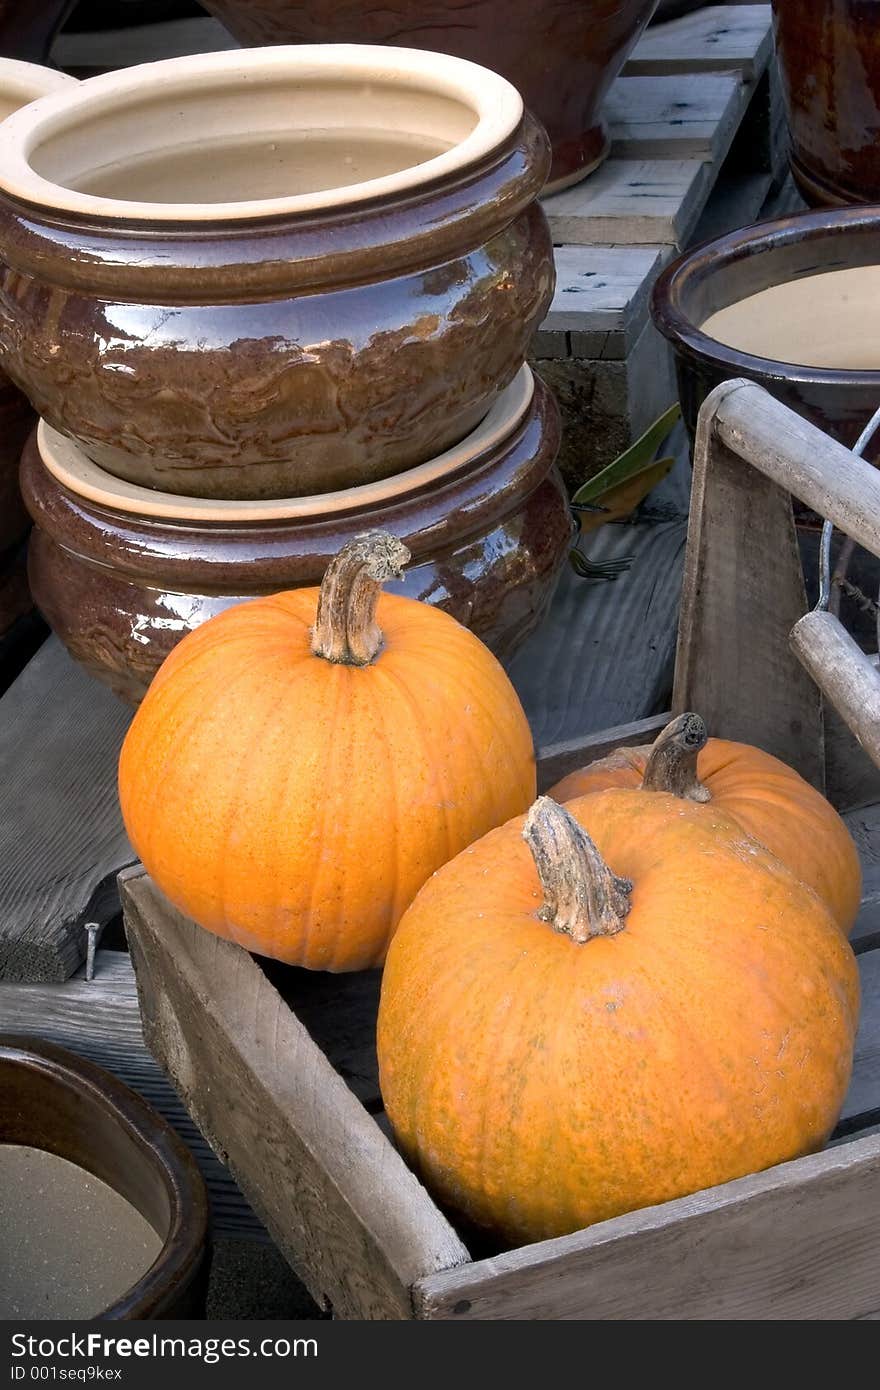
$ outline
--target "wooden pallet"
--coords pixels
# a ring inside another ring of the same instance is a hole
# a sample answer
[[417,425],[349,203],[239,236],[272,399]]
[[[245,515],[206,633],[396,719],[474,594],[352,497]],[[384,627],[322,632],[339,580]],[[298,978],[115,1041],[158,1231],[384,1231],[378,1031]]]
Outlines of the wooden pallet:
[[565,429],[560,459],[565,478],[572,488],[603,467],[647,427],[676,396],[671,354],[650,321],[649,297],[655,278],[677,249],[756,220],[782,180],[787,162],[784,121],[772,53],[770,5],[719,5],[647,30],[608,97],[613,152],[604,166],[583,183],[543,201],[556,244],[557,288],[551,308],[532,349],[532,361],[555,391],[562,407]]
[[[389,1141],[376,1075],[374,1029],[378,981],[375,973],[317,982],[305,972],[266,965],[230,943],[216,940],[175,911],[145,874],[129,873],[123,890],[147,1042],[166,1067],[204,1134],[227,1156],[231,1169],[281,1249],[316,1297],[339,1317],[442,1319],[851,1319],[880,1317],[880,1070],[880,942],[877,874],[880,804],[847,813],[865,868],[865,901],[854,935],[864,999],[853,1074],[834,1143],[822,1152],[554,1240],[480,1257],[432,1201]],[[805,598],[788,491],[825,512],[863,544],[880,553],[880,484],[873,470],[750,383],[727,383],[706,402],[698,439],[675,693],[676,708],[700,708],[714,733],[756,742],[823,782],[825,741],[821,700],[807,668],[880,766],[880,677],[832,619],[804,618]],[[666,715],[548,752],[540,764],[543,785],[621,742],[643,742],[659,729]],[[845,655],[834,660],[832,637]]]

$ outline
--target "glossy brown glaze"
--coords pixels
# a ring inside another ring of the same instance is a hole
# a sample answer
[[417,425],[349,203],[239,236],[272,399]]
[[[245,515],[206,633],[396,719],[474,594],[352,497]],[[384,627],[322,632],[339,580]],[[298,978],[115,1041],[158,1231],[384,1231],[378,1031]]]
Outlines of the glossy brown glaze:
[[875,0],[773,0],[776,46],[792,146],[791,170],[805,199],[814,206],[880,202],[880,8]]
[[76,0],[0,0],[0,57],[39,63],[47,62],[53,38],[74,6]]
[[205,0],[205,4],[242,43],[253,45],[337,42],[401,45],[449,53],[490,67],[511,81],[548,132],[554,149],[550,183],[564,186],[591,171],[607,154],[608,136],[600,111],[604,97],[649,19],[658,0],[464,0],[314,0],[308,5],[296,0]]
[[478,169],[417,192],[323,213],[227,224],[140,226],[42,210],[0,196],[0,239],[7,264],[0,271],[0,362],[50,424],[80,442],[89,457],[116,477],[191,497],[266,498],[322,492],[387,477],[432,457],[469,433],[517,371],[553,294],[554,272],[549,227],[535,199],[546,177],[549,155],[544,133],[528,116],[511,139]]
[[161,1116],[140,1097],[104,1069],[49,1043],[29,1037],[0,1034],[0,1142],[42,1149],[66,1159],[105,1182],[141,1213],[163,1242],[161,1253],[142,1279],[99,1315],[103,1319],[133,1320],[199,1316],[203,1312],[208,1250],[208,1207],[205,1186],[191,1153]]
[[[756,381],[778,398],[843,443],[851,447],[880,402],[880,338],[877,350],[877,370],[851,370],[802,366],[742,352],[708,336],[700,327],[715,312],[771,287],[826,272],[880,264],[880,209],[849,208],[836,211],[805,213],[746,228],[687,252],[663,271],[654,288],[652,304],[653,321],[674,347],[683,417],[693,434],[699,408],[708,392],[725,379],[743,377]],[[816,340],[834,341],[834,323],[822,321],[815,324]]]
[[33,440],[25,449],[21,483],[35,526],[30,545],[30,578],[37,605],[76,659],[128,701],[137,703],[168,651],[190,630],[226,607],[258,595],[319,583],[330,558],[353,536],[378,526],[401,537],[412,552],[412,564],[395,590],[444,608],[481,637],[502,658],[509,656],[543,616],[571,541],[572,527],[565,491],[554,463],[559,437],[558,411],[547,389],[539,383],[526,416],[502,444],[470,460],[441,484],[365,510],[338,511],[298,520],[228,526],[149,521],[101,507],[68,491],[44,468]]

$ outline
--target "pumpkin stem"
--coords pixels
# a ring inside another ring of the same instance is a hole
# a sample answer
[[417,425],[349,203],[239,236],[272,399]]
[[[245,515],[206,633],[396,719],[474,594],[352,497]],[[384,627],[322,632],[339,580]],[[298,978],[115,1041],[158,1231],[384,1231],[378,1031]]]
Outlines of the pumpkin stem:
[[328,566],[321,584],[311,644],[313,654],[335,663],[363,666],[371,664],[381,649],[384,637],[374,618],[382,581],[399,577],[410,558],[410,552],[402,542],[386,532],[374,531],[356,537],[342,548]]
[[697,713],[685,712],[674,719],[660,732],[653,745],[647,762],[641,789],[667,792],[684,799],[699,802],[710,801],[710,791],[699,780],[697,774],[697,760],[708,739],[706,724]]
[[567,810],[547,796],[540,796],[527,814],[522,833],[534,860],[545,899],[537,916],[581,944],[599,935],[614,935],[623,929],[630,906],[631,882],[615,875],[605,863],[592,839]]

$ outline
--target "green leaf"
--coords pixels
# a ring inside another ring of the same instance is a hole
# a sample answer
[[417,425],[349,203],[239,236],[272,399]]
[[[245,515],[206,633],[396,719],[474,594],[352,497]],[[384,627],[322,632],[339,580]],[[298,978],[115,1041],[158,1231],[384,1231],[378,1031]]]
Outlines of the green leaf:
[[641,437],[604,469],[582,485],[572,498],[572,504],[596,503],[606,492],[631,478],[649,466],[653,461],[658,449],[680,415],[680,405],[676,402],[647,429]]

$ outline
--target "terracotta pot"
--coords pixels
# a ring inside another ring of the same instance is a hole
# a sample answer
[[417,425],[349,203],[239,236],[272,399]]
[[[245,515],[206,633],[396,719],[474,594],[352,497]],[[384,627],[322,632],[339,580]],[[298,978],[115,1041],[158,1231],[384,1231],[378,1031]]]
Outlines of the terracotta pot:
[[535,199],[549,167],[546,138],[504,79],[456,59],[413,51],[338,46],[217,53],[109,73],[10,118],[0,152],[0,239],[10,268],[0,277],[0,360],[50,425],[78,441],[91,459],[119,478],[180,495],[254,499],[329,491],[394,475],[438,454],[470,433],[517,372],[553,292],[554,268],[548,225]]
[[875,0],[773,0],[776,46],[791,140],[791,169],[806,202],[820,206],[880,202],[880,7]]
[[550,135],[553,149],[550,189],[565,187],[592,172],[608,154],[609,140],[601,109],[605,96],[650,17],[657,0],[394,0],[391,4],[369,0],[265,0],[204,0],[205,7],[219,17],[234,36],[246,44],[337,42],[399,44],[456,55],[489,66],[513,83]]
[[102,1319],[194,1318],[202,1311],[207,1273],[208,1211],[206,1188],[193,1156],[164,1119],[140,1097],[106,1071],[65,1050],[34,1038],[0,1034],[0,1143],[26,1146],[58,1155],[110,1186],[143,1216],[162,1241],[161,1252],[141,1279],[96,1315]]
[[154,494],[117,482],[91,465],[71,443],[41,424],[38,449],[32,441],[25,450],[22,468],[23,494],[35,523],[29,558],[30,583],[38,606],[77,661],[131,703],[138,702],[163,659],[184,634],[226,607],[257,595],[319,583],[330,558],[352,537],[374,527],[389,529],[406,541],[414,560],[397,590],[442,607],[479,635],[502,658],[509,656],[543,616],[571,541],[572,527],[565,491],[554,463],[559,437],[558,411],[547,389],[524,368],[484,422],[461,446],[403,476],[344,492],[276,503],[216,503]]
[[53,38],[74,6],[76,0],[0,0],[0,57],[21,60],[37,64],[47,62]]
[[[28,527],[27,517],[19,498],[17,477],[19,461],[23,444],[35,421],[34,414],[25,396],[18,390],[4,373],[0,372],[0,564],[10,547],[16,544]],[[0,121],[22,106],[63,87],[75,87],[75,81],[65,75],[35,64],[0,57]],[[13,7],[0,1],[0,52],[7,27],[13,22]],[[14,9],[24,24],[22,7],[18,3]],[[32,18],[39,9],[28,11]]]
[[711,388],[732,377],[750,378],[843,443],[852,445],[880,402],[880,210],[852,209],[801,214],[748,227],[690,251],[667,267],[655,285],[652,307],[654,322],[674,347],[683,415],[692,433],[699,408]]

